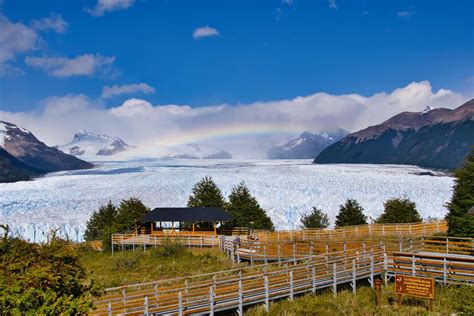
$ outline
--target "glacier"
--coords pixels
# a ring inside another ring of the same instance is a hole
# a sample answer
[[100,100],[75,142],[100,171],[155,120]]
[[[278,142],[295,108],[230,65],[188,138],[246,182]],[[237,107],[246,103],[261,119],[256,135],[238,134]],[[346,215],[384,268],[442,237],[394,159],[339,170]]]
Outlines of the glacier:
[[0,184],[0,224],[8,224],[14,234],[33,241],[44,241],[52,228],[61,236],[81,241],[87,220],[93,211],[110,200],[117,205],[122,198],[139,197],[149,208],[185,206],[194,184],[206,175],[211,176],[227,197],[233,186],[243,181],[272,219],[277,229],[299,229],[301,215],[311,212],[313,206],[325,211],[333,224],[340,206],[347,198],[354,198],[362,205],[369,219],[374,219],[383,211],[383,201],[395,197],[406,197],[416,202],[417,207],[423,218],[433,217],[442,218],[447,213],[446,204],[452,196],[453,178],[449,175],[413,166],[391,165],[352,165],[348,164],[316,165],[307,160],[201,160],[142,159],[106,160],[95,160],[96,168],[89,170],[68,171],[52,173],[28,182]]

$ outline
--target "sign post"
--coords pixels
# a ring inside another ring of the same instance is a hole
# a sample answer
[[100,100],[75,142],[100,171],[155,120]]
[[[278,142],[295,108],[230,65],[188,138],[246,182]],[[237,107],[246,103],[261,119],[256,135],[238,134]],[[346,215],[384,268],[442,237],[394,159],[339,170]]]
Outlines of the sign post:
[[381,293],[382,283],[381,279],[376,279],[375,282],[376,301],[376,305],[379,306],[381,306]]
[[429,305],[428,310],[431,311],[433,310],[434,293],[435,293],[434,286],[434,279],[430,278],[417,277],[413,276],[397,275],[395,277],[395,289],[398,296],[397,304],[401,307],[403,299],[403,295],[408,295],[423,298],[429,299]]

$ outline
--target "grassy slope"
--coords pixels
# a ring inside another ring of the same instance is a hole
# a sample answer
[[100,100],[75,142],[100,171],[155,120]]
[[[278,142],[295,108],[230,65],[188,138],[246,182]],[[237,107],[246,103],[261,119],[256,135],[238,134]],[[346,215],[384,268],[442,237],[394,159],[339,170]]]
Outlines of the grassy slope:
[[[352,292],[346,290],[338,293],[336,300],[331,292],[326,291],[319,295],[314,296],[309,294],[301,297],[295,298],[293,302],[287,300],[271,303],[270,308],[270,312],[266,313],[263,306],[257,306],[249,309],[244,315],[250,316],[271,315],[283,315],[287,316],[300,315],[428,315],[426,308],[427,304],[427,300],[407,297],[404,298],[404,305],[399,309],[396,304],[396,297],[393,284],[383,288],[382,298],[383,306],[379,307],[375,306],[375,295],[373,291],[370,287],[362,287],[357,290],[357,294],[353,296]],[[451,287],[436,287],[434,313],[436,315],[449,315],[455,312],[463,312],[467,315],[474,315],[474,287],[470,286],[460,287],[453,286]]]
[[92,271],[94,280],[105,287],[112,287],[121,285],[152,281],[156,280],[193,275],[217,271],[224,270],[234,267],[233,263],[223,254],[216,249],[195,249],[191,250],[183,249],[171,254],[164,253],[158,249],[150,249],[145,252],[142,250],[130,251],[116,251],[113,256],[109,253],[101,253],[96,251],[83,249],[80,252],[81,261],[88,271]]

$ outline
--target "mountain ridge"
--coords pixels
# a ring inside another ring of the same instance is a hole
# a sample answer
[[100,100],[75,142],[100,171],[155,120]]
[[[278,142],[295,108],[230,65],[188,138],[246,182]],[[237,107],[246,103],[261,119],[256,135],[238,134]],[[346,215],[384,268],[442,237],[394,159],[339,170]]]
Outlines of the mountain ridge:
[[454,169],[462,164],[470,146],[474,145],[474,98],[453,110],[442,108],[421,112],[402,112],[381,123],[350,134],[336,143],[323,150],[314,160],[315,163],[368,163],[409,164],[438,169]]

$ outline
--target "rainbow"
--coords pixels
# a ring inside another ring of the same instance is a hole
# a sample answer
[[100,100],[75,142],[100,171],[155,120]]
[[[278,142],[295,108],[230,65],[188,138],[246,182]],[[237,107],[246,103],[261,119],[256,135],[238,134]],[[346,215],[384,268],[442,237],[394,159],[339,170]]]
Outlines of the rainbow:
[[294,126],[288,125],[284,126],[280,124],[256,123],[248,123],[250,124],[226,125],[216,125],[208,126],[192,129],[178,133],[166,135],[162,138],[153,143],[156,145],[160,145],[164,146],[177,145],[192,143],[198,143],[218,139],[228,139],[245,136],[266,135],[282,135],[295,136],[300,134],[304,129],[300,126]]

